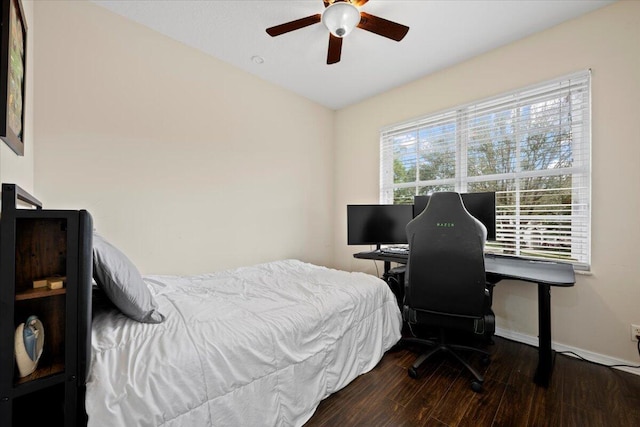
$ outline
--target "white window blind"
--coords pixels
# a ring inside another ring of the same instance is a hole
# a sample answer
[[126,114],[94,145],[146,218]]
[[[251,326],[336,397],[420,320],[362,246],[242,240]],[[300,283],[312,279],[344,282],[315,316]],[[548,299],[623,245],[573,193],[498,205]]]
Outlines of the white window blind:
[[585,71],[552,81],[385,128],[381,132],[380,203],[411,204],[414,196],[440,191],[472,192],[495,191],[497,206],[497,241],[486,244],[489,250],[526,257],[570,261],[578,268],[589,269],[590,258],[590,71]]

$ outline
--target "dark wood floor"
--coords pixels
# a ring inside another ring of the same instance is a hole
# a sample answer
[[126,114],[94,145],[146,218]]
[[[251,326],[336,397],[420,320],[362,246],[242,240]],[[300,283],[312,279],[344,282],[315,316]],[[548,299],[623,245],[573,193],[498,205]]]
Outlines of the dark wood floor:
[[323,401],[306,427],[323,426],[572,426],[580,427],[597,426],[640,426],[640,376],[605,367],[560,354],[556,355],[554,371],[549,388],[535,386],[532,380],[537,360],[537,348],[496,337],[495,344],[488,348],[492,354],[490,365],[483,368],[479,357],[473,358],[473,365],[485,374],[484,391],[475,394],[470,387],[471,375],[461,370],[454,359],[444,358],[428,362],[423,368],[421,377],[416,380],[408,377],[407,369],[413,362],[419,349],[409,347],[391,350],[372,371],[359,377],[346,387]]

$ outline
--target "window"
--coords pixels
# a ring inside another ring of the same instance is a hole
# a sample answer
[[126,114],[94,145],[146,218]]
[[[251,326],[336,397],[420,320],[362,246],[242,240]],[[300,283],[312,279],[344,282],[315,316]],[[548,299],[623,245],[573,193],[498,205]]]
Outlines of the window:
[[440,191],[474,192],[495,191],[497,207],[497,241],[486,243],[489,250],[526,257],[570,261],[578,268],[588,269],[590,262],[590,72],[586,71],[556,80],[385,128],[381,132],[381,203],[412,204],[414,196]]

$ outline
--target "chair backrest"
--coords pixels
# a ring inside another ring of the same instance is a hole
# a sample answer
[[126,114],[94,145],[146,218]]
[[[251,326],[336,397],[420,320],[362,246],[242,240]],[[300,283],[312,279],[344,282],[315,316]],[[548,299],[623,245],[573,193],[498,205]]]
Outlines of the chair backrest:
[[439,314],[467,317],[482,317],[485,303],[486,280],[483,254],[486,231],[481,223],[467,212],[459,194],[454,192],[439,192],[432,195],[426,209],[408,224],[406,228],[409,245],[409,255],[405,279],[405,295],[404,306],[413,310]]

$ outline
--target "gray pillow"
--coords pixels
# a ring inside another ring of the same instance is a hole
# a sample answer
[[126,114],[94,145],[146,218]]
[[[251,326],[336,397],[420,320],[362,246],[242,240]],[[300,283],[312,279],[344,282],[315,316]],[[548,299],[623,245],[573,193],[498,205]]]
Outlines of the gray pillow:
[[164,319],[164,315],[157,311],[157,304],[134,264],[119,250],[95,232],[93,238],[93,275],[98,285],[113,303],[118,308],[127,316],[137,321],[145,323],[161,323]]

